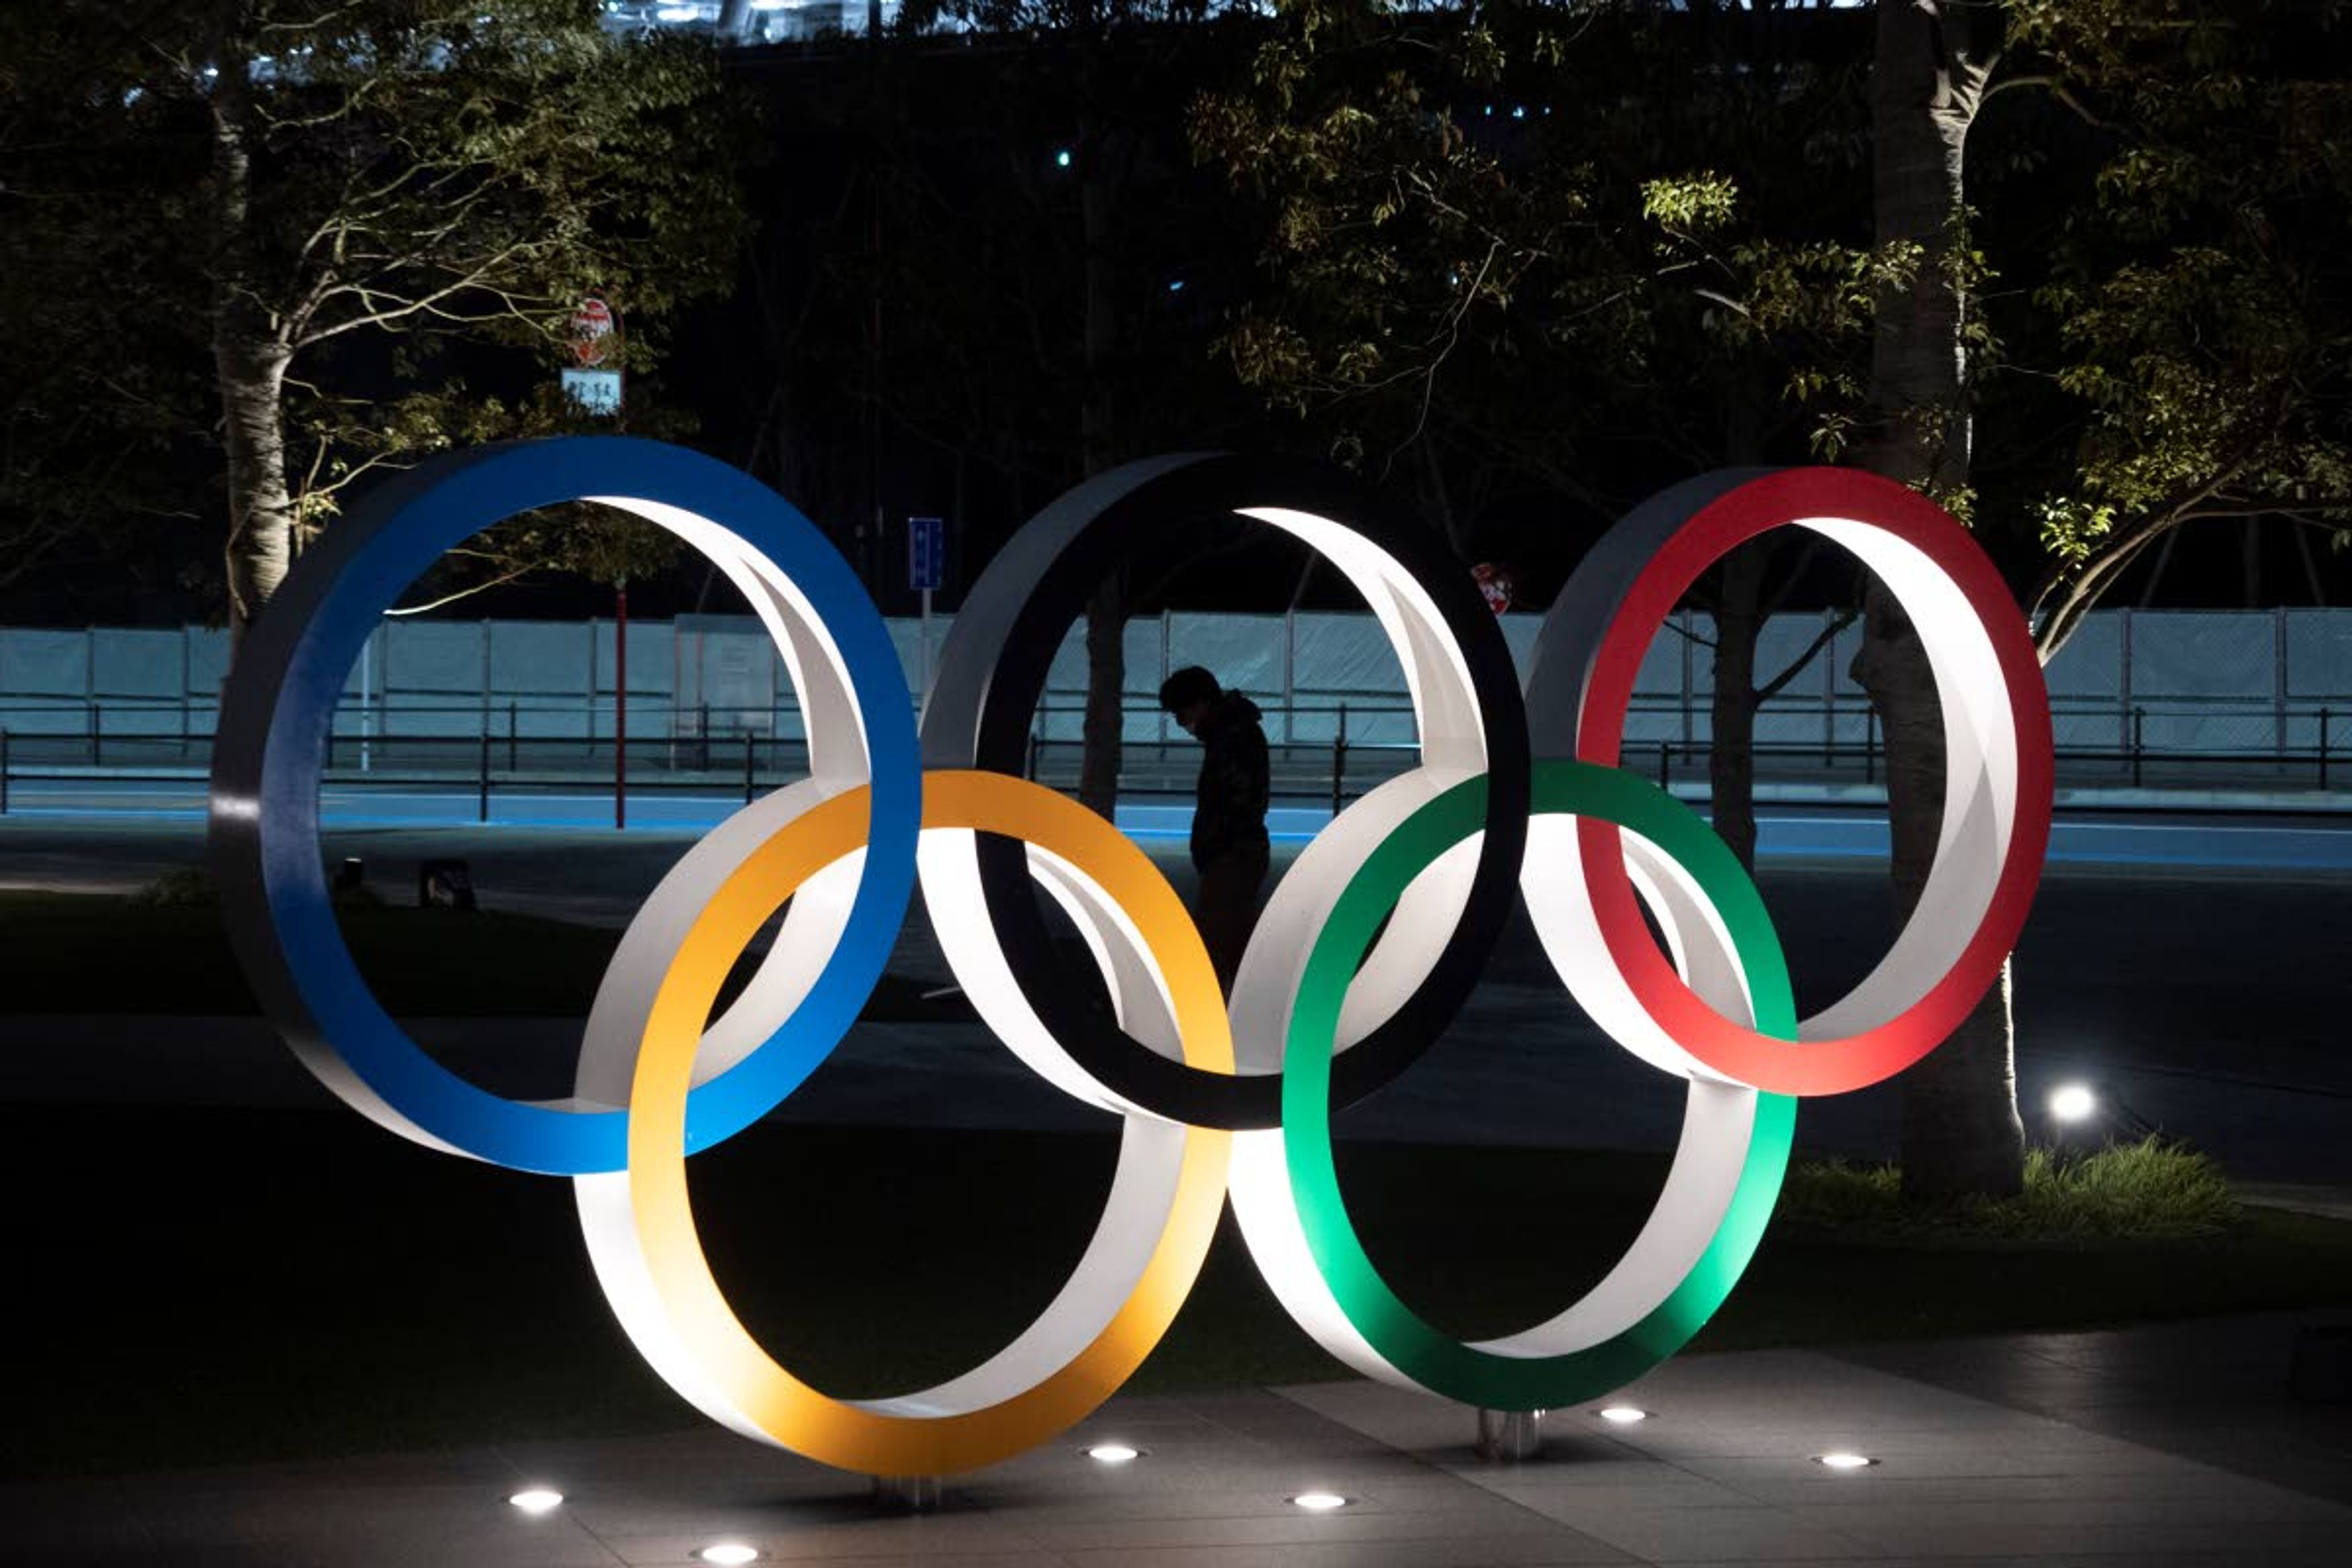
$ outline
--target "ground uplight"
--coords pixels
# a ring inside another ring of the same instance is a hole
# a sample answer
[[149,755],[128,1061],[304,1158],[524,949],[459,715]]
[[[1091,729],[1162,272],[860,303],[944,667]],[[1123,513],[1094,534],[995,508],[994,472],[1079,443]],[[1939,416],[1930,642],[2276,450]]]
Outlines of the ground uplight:
[[2089,1086],[2080,1083],[2067,1083],[2053,1089],[2048,1097],[2047,1106],[2051,1116],[2057,1121],[2069,1124],[2083,1121],[2095,1113],[2098,1108],[2097,1097]]
[[1309,1491],[1297,1494],[1289,1500],[1295,1506],[1311,1512],[1331,1511],[1345,1507],[1348,1500],[1338,1494],[1326,1491]]
[[1618,1425],[1633,1425],[1647,1419],[1649,1413],[1645,1410],[1632,1405],[1619,1405],[1602,1408],[1598,1413],[1602,1420]]
[[540,1515],[551,1511],[564,1501],[562,1492],[545,1488],[533,1488],[521,1490],[509,1497],[507,1500],[514,1507],[528,1514]]
[[704,1548],[696,1553],[698,1561],[726,1568],[731,1568],[754,1562],[761,1555],[753,1547],[737,1542],[723,1542]]
[[1877,1462],[1870,1457],[1848,1451],[1836,1451],[1816,1456],[1816,1462],[1834,1470],[1853,1470],[1873,1466]]
[[1087,1456],[1099,1463],[1107,1465],[1122,1465],[1132,1461],[1140,1456],[1140,1450],[1126,1444],[1112,1442],[1096,1445],[1086,1450]]

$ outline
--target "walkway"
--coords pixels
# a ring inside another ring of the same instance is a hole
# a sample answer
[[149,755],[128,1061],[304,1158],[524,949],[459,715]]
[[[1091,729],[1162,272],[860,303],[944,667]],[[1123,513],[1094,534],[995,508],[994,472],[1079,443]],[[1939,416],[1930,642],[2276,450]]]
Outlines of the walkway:
[[[2252,1319],[2124,1332],[1906,1344],[1836,1353],[1775,1352],[1686,1358],[1664,1366],[1622,1396],[1649,1419],[1614,1426],[1586,1409],[1554,1413],[1542,1452],[1526,1462],[1486,1464],[1472,1452],[1470,1412],[1369,1384],[1333,1384],[1209,1397],[1116,1399],[1064,1442],[950,1483],[939,1512],[911,1517],[876,1506],[860,1481],[707,1427],[669,1435],[0,1489],[0,1563],[63,1565],[551,1568],[688,1563],[703,1547],[734,1542],[772,1562],[1144,1568],[1464,1568],[1489,1564],[1919,1564],[2066,1568],[2337,1568],[2352,1514],[2352,1405],[2294,1405],[2284,1391],[2294,1322]],[[529,1518],[503,1500],[532,1484],[567,1494],[552,1513]],[[1144,1452],[1116,1468],[1087,1458],[1084,1449],[1114,1439]],[[1344,1497],[1344,1508],[1309,1514],[1290,1500],[1317,1489]],[[1816,1457],[1843,1450],[1870,1458],[1868,1468],[1834,1472]]]

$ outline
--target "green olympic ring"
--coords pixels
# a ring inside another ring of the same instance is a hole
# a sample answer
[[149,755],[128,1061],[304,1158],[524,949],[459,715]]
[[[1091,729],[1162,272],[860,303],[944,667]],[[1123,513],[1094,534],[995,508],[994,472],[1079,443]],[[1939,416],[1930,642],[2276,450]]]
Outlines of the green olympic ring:
[[[1291,1190],[1313,1259],[1350,1328],[1399,1373],[1429,1391],[1486,1408],[1533,1408],[1573,1404],[1622,1385],[1682,1349],[1727,1297],[1761,1240],[1781,1184],[1794,1135],[1795,1099],[1694,1079],[1693,1092],[1753,1099],[1752,1127],[1734,1188],[1718,1224],[1682,1280],[1635,1321],[1588,1346],[1538,1354],[1541,1331],[1513,1342],[1463,1342],[1432,1327],[1398,1298],[1369,1258],[1349,1216],[1334,1164],[1330,1119],[1330,1071],[1340,1006],[1363,955],[1406,887],[1438,857],[1481,829],[1486,814],[1484,776],[1460,783],[1421,807],[1374,851],[1343,890],[1308,955],[1288,1026],[1284,1061],[1282,1133]],[[1646,840],[1684,869],[1719,917],[1744,976],[1758,1032],[1794,1042],[1798,1022],[1786,963],[1760,895],[1728,847],[1696,814],[1635,774],[1591,764],[1549,760],[1534,764],[1535,812],[1609,821]]]

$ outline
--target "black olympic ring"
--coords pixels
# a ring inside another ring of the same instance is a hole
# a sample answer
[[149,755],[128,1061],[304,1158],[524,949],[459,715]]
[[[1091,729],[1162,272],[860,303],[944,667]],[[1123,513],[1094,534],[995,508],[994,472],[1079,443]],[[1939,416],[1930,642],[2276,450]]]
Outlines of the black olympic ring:
[[[1474,702],[1488,790],[1486,826],[1453,933],[1407,998],[1334,1060],[1333,1106],[1359,1101],[1398,1078],[1437,1039],[1470,994],[1515,905],[1530,813],[1529,735],[1517,674],[1495,616],[1471,574],[1431,526],[1360,481],[1327,465],[1293,458],[1192,453],[1145,460],[1111,470],[1065,493],[1017,532],[971,587],[943,645],[919,732],[923,766],[1024,773],[1033,719],[1054,656],[1093,589],[1140,540],[1215,516],[1265,512],[1320,522],[1355,542],[1326,551],[1362,590],[1369,584],[1335,554],[1371,547],[1424,596],[1449,636]],[[1021,843],[984,834],[976,839],[977,871],[1003,959],[1029,1004],[1076,1066],[1115,1094],[1171,1121],[1236,1131],[1280,1125],[1280,1075],[1204,1072],[1150,1047],[1076,998],[1059,969]],[[1411,671],[1412,650],[1397,649]]]

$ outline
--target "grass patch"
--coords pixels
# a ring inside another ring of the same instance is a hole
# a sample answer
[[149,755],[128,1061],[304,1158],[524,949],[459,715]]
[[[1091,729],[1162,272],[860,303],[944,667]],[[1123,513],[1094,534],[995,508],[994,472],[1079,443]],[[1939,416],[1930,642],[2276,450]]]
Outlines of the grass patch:
[[[0,1107],[0,1170],[31,1194],[11,1232],[12,1317],[20,1348],[0,1436],[0,1474],[83,1473],[679,1428],[700,1420],[645,1367],[613,1321],[583,1254],[570,1184],[424,1152],[339,1112]],[[692,1163],[696,1212],[715,1271],[744,1321],[794,1372],[839,1394],[904,1392],[970,1366],[1003,1344],[1055,1291],[1091,1234],[1116,1157],[1111,1136],[763,1125]],[[2210,1233],[2063,1247],[1980,1237],[1956,1247],[1940,1236],[1857,1243],[1776,1222],[1749,1274],[1695,1350],[1834,1343],[1921,1334],[2064,1330],[2174,1316],[2352,1304],[2352,1226],[2256,1209]],[[1655,1198],[1666,1163],[1650,1156],[1342,1142],[1341,1176],[1372,1255],[1409,1302],[1446,1331],[1476,1334],[1521,1326],[1555,1312],[1610,1268]],[[1174,1329],[1132,1385],[1141,1391],[1244,1387],[1340,1374],[1276,1306],[1229,1222]]]
[[[198,877],[182,873],[130,896],[0,891],[0,949],[10,953],[10,1011],[24,1014],[248,1015],[258,1011],[207,889]],[[493,910],[467,912],[383,904],[369,899],[339,899],[338,918],[355,961],[386,1009],[395,1016],[584,1017],[621,931]],[[961,1022],[974,1016],[960,997],[926,999],[918,982],[886,975],[862,1016],[873,1021]]]
[[1853,1238],[1990,1238],[2023,1243],[2059,1244],[2197,1237],[2221,1231],[2241,1217],[2226,1177],[2210,1157],[2171,1141],[2154,1137],[2076,1156],[2037,1148],[2028,1152],[2023,1192],[2007,1199],[1971,1198],[1950,1204],[1919,1205],[1904,1201],[1897,1167],[1836,1163],[1803,1163],[1791,1168],[1779,1210],[1784,1225]]

